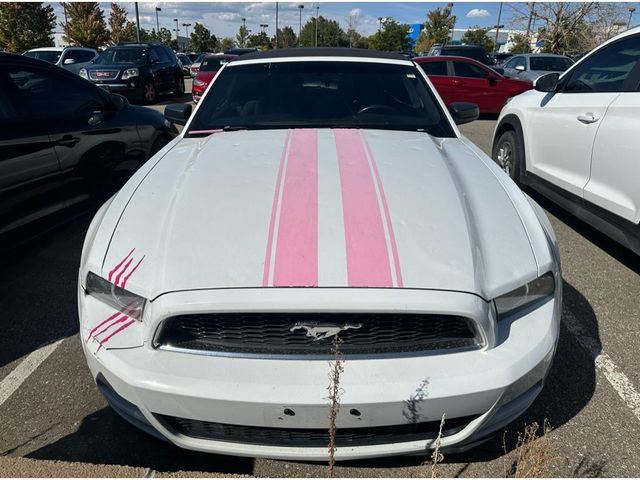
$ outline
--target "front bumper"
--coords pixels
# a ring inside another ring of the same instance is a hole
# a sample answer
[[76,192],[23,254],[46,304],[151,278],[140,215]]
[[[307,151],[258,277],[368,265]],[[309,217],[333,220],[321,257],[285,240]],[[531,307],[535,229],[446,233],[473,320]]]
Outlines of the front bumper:
[[[128,337],[108,348],[96,349],[92,340],[82,342],[91,372],[132,407],[130,415],[121,408],[115,408],[126,420],[183,448],[221,454],[301,460],[323,461],[327,459],[327,447],[295,447],[246,442],[203,439],[177,433],[160,420],[158,415],[241,426],[294,429],[322,429],[328,426],[328,362],[321,360],[293,360],[212,356],[157,350],[149,346],[151,334],[142,333],[141,328],[127,330]],[[474,417],[463,429],[441,439],[441,449],[452,452],[471,448],[518,417],[533,401],[541,389],[552,360],[558,337],[560,301],[558,296],[520,318],[501,321],[492,348],[456,353],[415,357],[346,360],[340,382],[343,392],[337,422],[337,428],[381,427],[439,420],[444,413],[446,418]],[[432,447],[433,438],[382,444],[338,447],[334,458],[342,460],[406,454],[425,454]],[[80,296],[82,333],[105,312],[97,312],[93,298]],[[285,414],[285,408],[296,414]]]
[[135,77],[125,81],[121,80],[109,81],[98,81],[100,82],[89,80],[97,86],[111,93],[118,93],[130,99],[139,100],[143,98],[143,89],[139,77]]

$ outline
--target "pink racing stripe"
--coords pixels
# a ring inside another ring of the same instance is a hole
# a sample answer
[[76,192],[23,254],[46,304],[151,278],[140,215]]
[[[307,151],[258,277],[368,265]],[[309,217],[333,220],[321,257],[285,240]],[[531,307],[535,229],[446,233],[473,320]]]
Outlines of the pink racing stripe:
[[98,351],[102,348],[104,344],[108,341],[114,336],[130,326],[134,323],[135,323],[135,320],[131,320],[131,321],[123,325],[117,329],[108,336],[101,341],[99,343]]
[[364,144],[370,160],[373,170],[378,189],[380,195],[386,222],[394,264],[396,276],[397,287],[402,288],[403,284],[398,252],[389,209],[381,180],[373,153],[364,133],[360,130],[360,135]]
[[374,183],[368,161],[358,131],[350,129],[334,129],[341,185],[347,262],[347,274],[349,286],[392,287],[391,273],[383,225]]
[[128,253],[126,257],[121,260],[108,274],[108,281],[111,281],[112,276],[124,263],[132,254],[135,250],[135,248]]
[[279,167],[276,182],[273,200],[268,233],[268,237],[265,257],[262,286],[264,287],[268,286],[271,256],[272,252],[277,206],[280,193],[283,169],[287,151],[291,136],[291,132],[289,129],[286,134],[283,149],[281,155]]
[[98,332],[92,335],[95,339],[101,335],[114,326],[118,324],[123,322],[129,318],[128,315],[124,314],[116,320],[111,323]]
[[317,130],[313,129],[297,129],[293,131],[285,175],[279,219],[275,257],[273,281],[273,286],[317,286],[318,280],[318,148]]
[[120,287],[124,289],[128,280],[131,276],[137,269],[140,265],[144,259],[146,255],[140,259],[134,267],[124,278],[121,284],[120,283]]

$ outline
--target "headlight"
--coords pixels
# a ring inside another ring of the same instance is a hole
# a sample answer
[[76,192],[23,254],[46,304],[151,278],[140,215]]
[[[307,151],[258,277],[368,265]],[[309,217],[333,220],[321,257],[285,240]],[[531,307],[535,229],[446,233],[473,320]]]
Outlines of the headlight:
[[206,86],[207,84],[207,83],[203,81],[198,79],[194,79],[193,84],[193,85],[198,86]]
[[126,80],[130,78],[136,77],[140,74],[137,68],[131,68],[126,70],[125,70],[122,75],[122,80]]
[[494,300],[499,320],[515,312],[515,311],[524,309],[538,303],[541,303],[553,295],[555,290],[555,280],[552,272],[548,272],[534,280],[506,294],[499,297]]
[[86,293],[108,305],[137,320],[141,320],[145,302],[144,298],[123,289],[113,284],[92,272],[89,272],[86,279]]
[[85,79],[88,79],[87,69],[83,68],[79,70],[79,76]]

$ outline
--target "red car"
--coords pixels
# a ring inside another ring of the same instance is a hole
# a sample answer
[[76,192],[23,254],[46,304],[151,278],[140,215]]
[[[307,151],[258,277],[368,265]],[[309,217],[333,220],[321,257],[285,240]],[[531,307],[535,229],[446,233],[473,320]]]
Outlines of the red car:
[[204,93],[208,85],[225,63],[238,56],[237,55],[223,54],[210,54],[203,59],[200,65],[198,72],[193,81],[192,92],[193,101],[197,103]]
[[413,59],[423,70],[428,76],[446,105],[455,102],[469,102],[477,104],[481,113],[499,113],[508,98],[533,88],[532,83],[504,77],[494,70],[470,58],[453,56],[432,56],[428,57],[419,57]]

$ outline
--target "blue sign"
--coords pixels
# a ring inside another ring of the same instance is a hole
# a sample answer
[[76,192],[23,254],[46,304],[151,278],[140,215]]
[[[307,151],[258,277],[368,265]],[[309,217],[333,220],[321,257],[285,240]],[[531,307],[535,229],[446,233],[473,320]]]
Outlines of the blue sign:
[[407,37],[412,45],[416,45],[415,44],[419,35],[422,30],[423,26],[424,25],[420,23],[417,23],[409,25],[409,29]]

